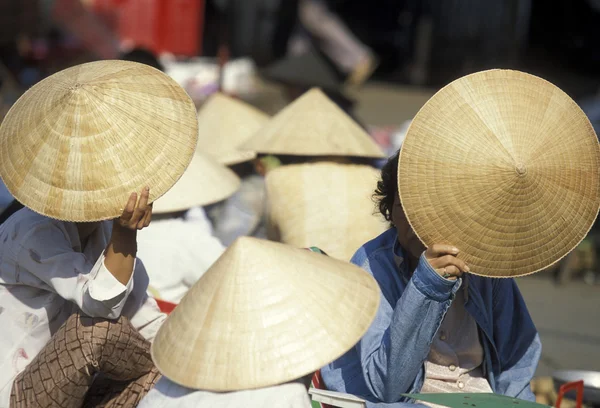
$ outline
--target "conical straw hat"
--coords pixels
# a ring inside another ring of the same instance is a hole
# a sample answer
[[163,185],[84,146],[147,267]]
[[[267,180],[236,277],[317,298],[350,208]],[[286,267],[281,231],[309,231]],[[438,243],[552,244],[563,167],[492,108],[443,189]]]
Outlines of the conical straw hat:
[[202,151],[212,156],[222,164],[231,165],[251,160],[256,157],[256,153],[252,151],[239,149],[240,145],[247,141],[252,135],[268,122],[269,116],[257,109],[241,101],[234,99],[218,92],[210,97],[198,112],[199,141]]
[[101,61],[76,66],[55,74],[32,87],[11,108],[0,128],[0,174],[9,191],[22,203],[36,212],[57,219],[72,221],[97,221],[119,216],[131,193],[140,191],[146,186],[150,186],[150,199],[154,200],[166,192],[179,178],[191,160],[197,141],[197,124],[194,104],[182,88],[162,72],[145,65],[126,61]]
[[388,229],[390,225],[376,212],[372,196],[381,173],[373,167],[362,165],[349,165],[323,162],[318,163],[282,166],[268,173],[266,179],[266,185],[270,210],[270,222],[278,232],[280,241],[298,247],[317,246],[333,257],[349,261],[359,247]]
[[374,318],[379,304],[379,288],[372,276],[354,265],[303,249],[298,249],[278,243],[247,237],[237,239],[189,291],[159,330],[152,346],[152,357],[160,372],[174,382],[186,387],[211,391],[234,391],[265,387],[291,381],[313,372],[337,358],[353,347],[366,331]]
[[492,70],[477,73],[456,80],[435,94],[423,107],[412,122],[401,150],[399,165],[399,190],[407,218],[422,241],[427,245],[449,243],[461,249],[461,256],[474,274],[498,277],[521,276],[545,269],[565,256],[584,238],[596,218],[600,204],[600,151],[597,138],[587,117],[569,97],[557,87],[540,78],[517,71]]
[[212,158],[197,151],[186,171],[176,184],[163,196],[153,203],[153,212],[158,214],[182,211],[197,206],[203,206],[218,202],[227,198],[236,192],[240,186],[240,179],[235,173],[225,166],[218,163]]
[[288,155],[311,156],[348,156],[380,158],[384,156],[380,148],[366,132],[335,104],[318,88],[313,88],[282,110],[276,115],[246,143],[242,147],[259,153]]

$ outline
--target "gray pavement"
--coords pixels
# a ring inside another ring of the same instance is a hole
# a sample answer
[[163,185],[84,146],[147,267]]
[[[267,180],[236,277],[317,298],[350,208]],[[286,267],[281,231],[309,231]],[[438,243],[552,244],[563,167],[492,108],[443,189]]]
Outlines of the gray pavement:
[[407,120],[412,119],[421,107],[435,92],[434,90],[398,85],[375,83],[369,83],[359,89],[349,90],[347,93],[357,100],[357,105],[355,111],[358,118],[365,123],[371,125],[401,125]]
[[600,286],[589,286],[580,281],[574,281],[563,286],[555,285],[547,274],[542,272],[537,275],[517,279],[518,284],[541,337],[543,347],[542,356],[537,373],[539,375],[550,375],[555,369],[579,369],[600,371]]

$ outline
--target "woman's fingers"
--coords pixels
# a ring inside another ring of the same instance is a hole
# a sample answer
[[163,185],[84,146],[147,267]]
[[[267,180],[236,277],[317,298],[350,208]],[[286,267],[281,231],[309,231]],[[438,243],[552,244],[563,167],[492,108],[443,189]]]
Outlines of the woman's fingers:
[[445,256],[429,260],[431,266],[435,269],[440,269],[445,267],[454,266],[461,271],[461,273],[470,271],[469,267],[465,263],[465,262],[451,255],[445,255]]
[[451,276],[455,276],[457,277],[462,275],[462,271],[457,267],[453,265],[451,265],[436,270],[441,276],[446,277]]
[[139,201],[137,200],[138,194],[134,192],[130,196],[123,212],[119,220],[119,225],[132,230],[139,230],[148,226],[151,220],[152,205],[148,204],[149,198],[149,187],[144,188],[139,196]]
[[450,255],[445,255],[447,256],[442,257],[443,262],[447,264],[448,265],[457,267],[461,272],[465,273],[470,271],[469,267],[468,267],[464,261],[460,259]]
[[146,210],[148,206],[149,194],[149,188],[147,187],[142,191],[140,199],[131,219],[132,224],[136,225],[142,220],[146,213]]
[[151,204],[149,205],[148,205],[145,213],[138,223],[137,227],[139,231],[140,230],[150,225],[152,213],[152,204]]
[[470,269],[463,260],[456,257],[459,253],[459,249],[451,245],[438,244],[434,244],[425,251],[425,256],[430,265],[433,267],[438,274],[445,278],[450,278],[459,277],[464,273],[468,273]]
[[138,207],[139,208],[145,211],[148,206],[149,196],[150,187],[145,187],[142,192],[142,193]]
[[135,210],[135,206],[137,201],[137,192],[136,194],[135,192],[130,195],[122,214],[120,218],[121,222],[126,224],[129,223],[133,216]]
[[147,213],[144,219],[144,227],[148,227],[150,225],[152,217],[152,210],[153,208],[151,203],[147,211]]
[[457,248],[451,245],[438,244],[434,244],[426,250],[425,255],[427,259],[432,259],[441,257],[445,255],[451,255],[455,256],[458,255],[459,251]]

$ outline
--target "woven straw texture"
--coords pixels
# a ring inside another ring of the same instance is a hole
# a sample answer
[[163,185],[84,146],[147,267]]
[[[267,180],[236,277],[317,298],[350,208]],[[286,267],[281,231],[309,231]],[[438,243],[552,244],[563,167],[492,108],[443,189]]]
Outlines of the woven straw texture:
[[379,303],[379,288],[372,276],[354,265],[303,249],[298,249],[278,243],[242,236],[235,241],[190,290],[161,327],[152,346],[153,361],[164,376],[183,386],[211,391],[233,391],[265,387],[287,382],[311,373],[340,356],[352,347],[367,330],[375,316]]
[[456,246],[474,274],[496,277],[521,276],[545,269],[562,258],[584,238],[596,218],[600,204],[599,179],[600,150],[596,136],[589,121],[573,100],[558,88],[543,79],[517,71],[492,70],[477,73],[458,79],[441,90],[424,105],[411,124],[401,151],[398,176],[401,199],[408,219],[418,236],[425,244],[448,243]]
[[348,156],[380,158],[384,156],[380,148],[364,130],[336,105],[318,88],[313,88],[279,112],[242,147],[259,153],[307,156]]
[[53,218],[71,221],[97,221],[119,216],[131,192],[140,192],[146,185],[150,187],[151,201],[161,196],[178,180],[191,160],[197,143],[197,124],[194,104],[182,88],[162,72],[145,65],[123,61],[100,61],[76,66],[60,72],[40,82],[26,92],[9,111],[0,129],[0,174],[7,187],[16,199],[34,211]]
[[323,162],[319,163],[283,166],[268,173],[266,180],[266,185],[270,210],[269,219],[271,227],[276,230],[280,241],[298,247],[317,246],[333,257],[343,260],[349,260],[360,246],[384,232],[389,226],[378,213],[374,215],[375,207],[372,196],[380,174],[375,168],[363,165],[348,165]]
[[221,201],[229,197],[239,189],[240,185],[240,178],[232,171],[223,165],[218,163],[209,156],[199,153],[197,150],[192,161],[183,175],[175,185],[163,196],[153,203],[153,212],[159,214],[185,210],[197,206],[204,206]]
[[199,144],[204,152],[212,156],[222,164],[231,165],[254,159],[256,155],[254,151],[240,149],[239,146],[245,142],[269,121],[269,116],[257,109],[243,102],[220,93],[217,93],[210,97],[206,103],[201,107],[198,113],[199,137]]

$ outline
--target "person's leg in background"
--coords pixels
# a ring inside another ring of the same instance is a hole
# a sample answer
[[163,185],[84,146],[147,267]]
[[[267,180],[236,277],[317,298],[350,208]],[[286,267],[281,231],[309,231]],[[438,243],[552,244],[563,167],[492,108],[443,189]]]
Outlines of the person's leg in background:
[[373,72],[377,64],[373,52],[355,36],[339,17],[328,9],[323,0],[299,0],[299,19],[302,25],[315,40],[318,46],[325,55],[333,61],[337,68],[347,76],[349,83],[358,85],[365,81]]

